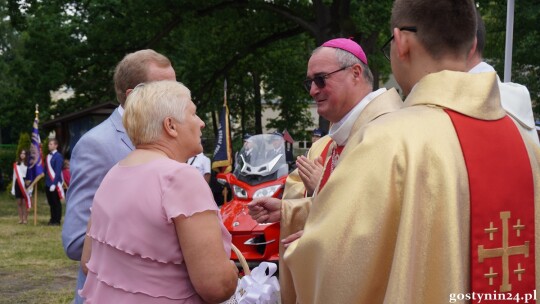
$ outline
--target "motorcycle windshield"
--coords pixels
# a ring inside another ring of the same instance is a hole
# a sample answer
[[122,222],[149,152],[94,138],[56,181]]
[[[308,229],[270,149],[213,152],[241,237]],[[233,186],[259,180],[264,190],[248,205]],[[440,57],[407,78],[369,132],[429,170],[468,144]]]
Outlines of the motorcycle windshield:
[[271,134],[261,134],[259,135],[254,135],[244,142],[244,145],[237,155],[235,169],[233,173],[240,180],[253,184],[253,182],[260,183],[269,180],[263,177],[268,177],[272,180],[288,174],[288,166],[286,160],[284,141],[282,136]]

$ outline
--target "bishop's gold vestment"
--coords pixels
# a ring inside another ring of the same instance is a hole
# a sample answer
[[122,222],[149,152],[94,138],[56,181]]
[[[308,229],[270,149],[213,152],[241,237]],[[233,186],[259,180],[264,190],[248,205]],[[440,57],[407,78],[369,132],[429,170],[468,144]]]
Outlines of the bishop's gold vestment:
[[[302,185],[297,184],[293,185],[294,178],[290,182],[288,178],[282,204],[282,208],[280,237],[281,239],[303,229],[307,217],[309,213],[312,198],[304,198],[304,188],[300,179],[299,183]],[[369,103],[362,111],[356,120],[351,130],[350,136],[358,132],[364,126],[368,123],[388,113],[399,109],[403,104],[402,100],[395,89],[391,89],[378,96]],[[280,280],[282,299],[282,304],[296,303],[296,296],[293,288],[289,270],[282,262],[283,252],[283,247],[280,243]],[[313,159],[320,155],[323,151],[330,139],[328,135],[316,142],[310,151],[308,158]],[[331,151],[335,143],[333,143],[328,150],[325,159],[325,165],[328,163]],[[291,192],[286,188],[292,186]],[[318,190],[319,189],[315,189],[315,194]],[[347,143],[346,147],[350,144]]]
[[[351,137],[326,185],[314,199],[301,238],[290,245],[284,255],[285,264],[290,268],[298,303],[448,303],[452,294],[469,292],[470,284],[469,192],[467,171],[457,135],[445,108],[482,120],[500,119],[505,113],[501,106],[495,73],[470,74],[447,71],[427,75],[418,83],[405,101],[403,108],[374,120]],[[540,149],[520,131],[525,142],[533,173],[535,193],[535,224],[540,228]],[[535,260],[540,261],[539,238],[536,233]],[[539,267],[536,263],[536,287],[540,290]]]
[[[297,169],[289,174],[286,180],[284,192],[282,198],[283,200],[290,199],[303,199],[298,202],[307,203],[310,199],[310,197],[305,198],[305,187],[300,177]],[[291,288],[292,282],[289,270],[283,263],[282,259],[280,257],[279,264],[279,280],[281,288],[281,292],[282,304],[295,303],[296,299],[294,288]],[[302,229],[309,210],[309,205],[305,204],[303,208],[297,208],[298,212],[303,214],[299,217],[305,219],[299,222],[288,224],[282,224],[280,227],[280,240]],[[309,160],[313,160],[320,156],[328,143],[332,140],[328,135],[326,135],[313,143],[306,156]],[[284,253],[284,248],[283,243],[280,242],[279,247],[279,256],[282,257]]]

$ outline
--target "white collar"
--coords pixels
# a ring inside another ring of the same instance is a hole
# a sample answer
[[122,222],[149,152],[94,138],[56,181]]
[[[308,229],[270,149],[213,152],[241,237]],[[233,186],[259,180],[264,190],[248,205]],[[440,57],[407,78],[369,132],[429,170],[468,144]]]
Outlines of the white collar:
[[342,146],[346,144],[353,126],[359,116],[365,107],[374,99],[385,92],[386,92],[386,88],[381,88],[376,91],[372,92],[368,94],[350,111],[338,122],[332,125],[329,132],[329,136],[339,145]]
[[124,111],[125,111],[123,107],[120,105],[118,107],[118,111],[121,117],[123,117]]
[[475,74],[480,73],[491,72],[495,72],[495,70],[492,66],[487,63],[483,61],[479,63],[470,70],[469,69],[469,73]]

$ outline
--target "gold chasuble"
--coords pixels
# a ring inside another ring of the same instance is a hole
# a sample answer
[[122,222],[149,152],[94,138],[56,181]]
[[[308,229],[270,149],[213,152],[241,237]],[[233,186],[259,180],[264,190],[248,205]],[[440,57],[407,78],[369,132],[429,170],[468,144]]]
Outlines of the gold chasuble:
[[[525,297],[539,287],[539,249],[539,235],[534,233],[534,225],[540,228],[540,148],[524,137],[523,130],[516,130],[516,122],[508,119],[500,103],[496,73],[469,74],[449,71],[427,75],[413,89],[400,110],[384,115],[364,126],[350,137],[336,167],[325,185],[313,199],[302,237],[285,250],[284,261],[290,270],[298,303],[390,303],[478,303],[481,297],[482,303],[502,303],[500,295]],[[500,128],[487,128],[481,132],[468,127],[455,129],[451,111],[463,118],[483,122],[503,122]],[[475,223],[478,193],[483,193],[479,200],[500,201],[494,206],[480,207],[481,222]],[[495,142],[487,148],[475,146],[480,137]],[[473,146],[462,133],[479,133],[477,138],[471,137]],[[487,287],[476,290],[476,280]],[[467,149],[479,154],[469,158]],[[498,199],[499,191],[500,187],[505,198]],[[519,175],[517,184],[509,180]],[[471,219],[480,230],[471,227]],[[469,162],[480,163],[475,169]]]
[[[282,214],[281,217],[280,238],[282,239],[290,235],[303,229],[311,207],[312,198],[297,199],[291,194],[286,194],[293,192],[288,192],[287,188],[290,184],[287,184],[281,210]],[[395,89],[391,89],[374,98],[362,111],[356,120],[351,130],[350,136],[359,132],[366,125],[370,122],[383,116],[388,113],[398,110],[403,104],[402,100]],[[296,296],[289,270],[283,262],[283,254],[284,250],[282,244],[280,244],[280,272],[279,277],[281,288],[282,304],[292,304],[296,303]],[[328,138],[325,142],[321,139],[315,143],[310,152],[317,152],[314,158],[319,155],[323,156],[325,167],[329,165],[332,151],[336,145],[329,136],[324,136]],[[303,197],[303,194],[297,194],[296,198]],[[315,189],[314,194],[320,190]]]

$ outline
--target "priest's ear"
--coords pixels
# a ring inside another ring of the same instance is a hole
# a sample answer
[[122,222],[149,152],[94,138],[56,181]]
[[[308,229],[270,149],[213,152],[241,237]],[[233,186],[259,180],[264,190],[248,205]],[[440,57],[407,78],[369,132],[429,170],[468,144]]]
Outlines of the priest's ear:
[[402,31],[398,28],[394,28],[393,30],[394,40],[393,44],[394,52],[399,59],[402,60],[406,59],[409,55],[412,42],[411,39],[412,38],[410,34],[414,34],[414,33],[406,31]]

